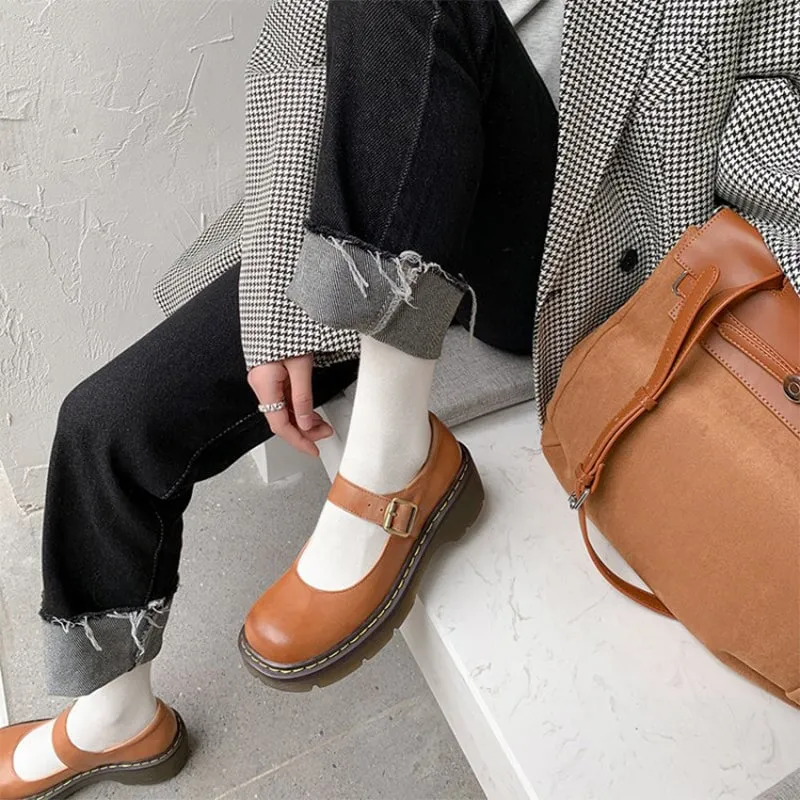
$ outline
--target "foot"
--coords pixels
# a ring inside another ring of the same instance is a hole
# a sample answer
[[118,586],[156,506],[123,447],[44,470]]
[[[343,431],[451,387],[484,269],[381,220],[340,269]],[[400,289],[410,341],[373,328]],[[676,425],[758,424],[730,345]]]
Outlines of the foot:
[[[299,577],[310,586],[325,591],[339,591],[351,588],[364,578],[376,564],[391,535],[370,521],[355,516],[327,499],[314,530],[299,558],[297,568]],[[376,435],[351,431],[338,473],[351,482],[371,492],[382,495],[407,485],[419,471],[428,456],[431,440],[431,424],[426,411],[420,424],[405,425],[403,430],[378,431]]]
[[[67,720],[67,733],[71,741],[82,750],[98,752],[117,746],[143,731],[155,717],[157,700],[148,698],[139,705],[123,709],[109,708],[86,702],[88,698],[79,698],[69,712]],[[13,758],[13,767],[16,774],[25,781],[36,781],[56,774],[67,767],[56,755],[53,743],[53,730],[56,720],[50,720],[27,733],[16,747]]]
[[[100,751],[81,749],[69,736],[71,716],[76,706],[69,707],[54,720],[23,723],[0,729],[0,797],[4,800],[26,800],[46,793],[48,800],[65,797],[83,785],[107,779],[133,783],[150,783],[168,779],[179,772],[186,760],[188,753],[185,728],[178,714],[159,700],[149,722],[134,735]],[[28,768],[31,745],[38,743],[42,766],[38,771]],[[43,741],[49,735],[50,749],[43,747]]]
[[[363,337],[357,386],[346,444],[339,470],[340,474],[353,483],[375,493],[384,494],[407,485],[420,469],[428,454],[431,438],[428,404],[436,361],[415,357],[369,337]],[[364,578],[374,566],[387,544],[389,536],[380,527],[349,514],[332,502],[326,502],[314,531],[302,553],[298,565],[298,574],[309,586],[326,591],[341,591],[351,588]]]
[[[151,662],[146,662],[121,675],[88,695],[78,698],[71,707],[67,719],[67,736],[81,750],[98,752],[115,747],[143,731],[153,721],[157,708],[157,701],[152,691],[151,678]],[[22,780],[35,781],[51,776],[66,768],[54,751],[52,735],[55,719],[34,728],[19,741],[13,756],[13,769]]]
[[468,452],[433,414],[429,415],[432,432],[430,448],[422,468],[402,490],[382,495],[365,489],[338,475],[329,492],[329,501],[340,510],[351,526],[371,525],[385,543],[370,571],[353,585],[343,590],[321,590],[305,581],[298,570],[304,554],[265,592],[249,612],[238,643],[246,666],[261,679],[280,688],[294,689],[327,684],[345,675],[387,642],[410,608],[415,582],[435,548],[442,542],[459,537],[477,517],[483,502],[483,487]]

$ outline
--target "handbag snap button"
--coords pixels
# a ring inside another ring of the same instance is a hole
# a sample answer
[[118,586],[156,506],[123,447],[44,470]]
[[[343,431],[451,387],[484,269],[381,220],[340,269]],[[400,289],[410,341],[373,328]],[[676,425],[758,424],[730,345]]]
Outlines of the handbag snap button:
[[783,382],[783,389],[788,399],[793,402],[800,404],[800,375],[788,375]]

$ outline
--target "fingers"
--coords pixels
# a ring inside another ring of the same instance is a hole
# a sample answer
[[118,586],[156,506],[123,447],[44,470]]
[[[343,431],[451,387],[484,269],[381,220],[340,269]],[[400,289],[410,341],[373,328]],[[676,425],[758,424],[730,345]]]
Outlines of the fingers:
[[279,411],[266,414],[267,420],[274,434],[283,439],[296,449],[300,451],[316,457],[319,455],[319,450],[313,442],[304,432],[299,430],[293,422],[287,407]]
[[[287,402],[285,409],[265,414],[271,431],[299,451],[316,457],[320,453],[314,442],[333,435],[333,429],[320,415],[313,411],[313,402],[311,388],[311,372],[314,358],[310,355],[281,362],[264,363],[249,370],[247,379],[260,403]],[[302,411],[304,429],[300,428],[296,403]]]
[[313,428],[315,423],[314,406],[312,392],[312,379],[313,359],[312,354],[288,359],[283,362],[288,373],[291,387],[291,403],[298,426],[303,431],[307,431]]
[[305,437],[310,440],[315,442],[333,435],[333,429],[318,413],[314,412],[312,416],[313,422],[312,427],[303,432]]
[[[248,382],[260,403],[274,403],[287,400],[286,393],[286,383],[288,379],[288,373],[282,362],[270,362],[252,368],[248,373]],[[265,414],[268,423],[272,432],[300,451],[313,456],[319,456],[319,451],[315,444],[309,439],[292,423],[288,407]]]

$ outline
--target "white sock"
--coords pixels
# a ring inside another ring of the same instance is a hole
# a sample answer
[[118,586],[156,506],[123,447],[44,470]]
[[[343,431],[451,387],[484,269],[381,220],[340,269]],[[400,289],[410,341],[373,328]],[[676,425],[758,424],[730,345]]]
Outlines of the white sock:
[[[362,337],[360,362],[352,417],[340,469],[342,475],[357,485],[377,493],[387,493],[401,489],[410,482],[419,471],[429,452],[431,434],[428,410],[435,360],[417,358],[368,337]],[[359,518],[326,501],[314,532],[298,563],[298,572],[302,580],[318,589],[336,591],[351,587],[363,578],[375,564],[390,535],[374,523]]]
[[[67,718],[67,736],[76,747],[91,752],[98,752],[122,743],[143,730],[153,720],[156,710],[156,703],[151,684],[151,661],[138,666],[88,695],[78,698]],[[13,769],[21,779],[31,781],[45,778],[66,768],[54,753],[52,743],[53,720],[32,730],[19,743],[13,756]]]

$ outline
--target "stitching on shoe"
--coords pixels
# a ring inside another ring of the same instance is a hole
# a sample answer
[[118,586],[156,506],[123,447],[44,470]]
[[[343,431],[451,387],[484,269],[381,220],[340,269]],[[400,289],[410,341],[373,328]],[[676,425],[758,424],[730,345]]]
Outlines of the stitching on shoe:
[[65,781],[60,783],[43,793],[32,796],[31,800],[45,800],[56,795],[76,782],[82,780],[91,775],[109,771],[114,771],[124,769],[149,767],[162,763],[167,760],[175,753],[182,742],[185,734],[185,725],[179,716],[179,730],[175,740],[168,750],[156,757],[145,761],[125,762],[104,765],[79,773]]
[[398,584],[379,612],[368,625],[358,631],[354,636],[328,655],[309,664],[294,668],[280,668],[272,666],[251,648],[243,636],[242,640],[243,646],[249,656],[270,672],[282,674],[295,674],[309,671],[325,663],[338,655],[365,636],[386,614],[397,595],[403,588],[407,580],[422,547],[429,537],[430,529],[448,507],[455,493],[464,481],[469,465],[469,459],[465,459],[459,473],[444,502],[432,519],[428,521],[418,539],[408,564]]

